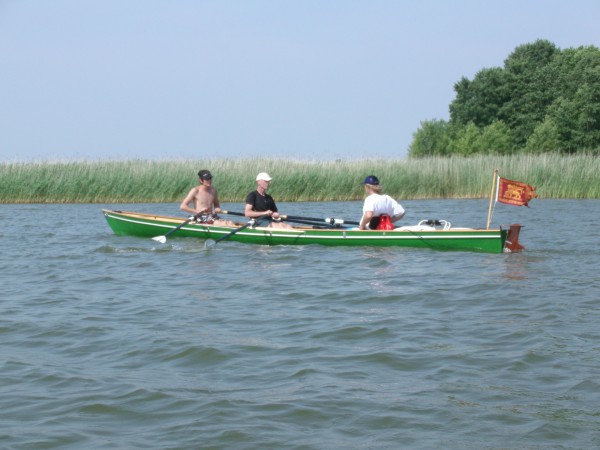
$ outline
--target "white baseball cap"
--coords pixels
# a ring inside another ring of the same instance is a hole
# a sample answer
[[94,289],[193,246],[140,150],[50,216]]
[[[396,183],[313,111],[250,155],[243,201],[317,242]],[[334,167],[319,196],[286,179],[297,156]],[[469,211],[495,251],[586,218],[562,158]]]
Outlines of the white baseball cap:
[[258,174],[256,178],[256,181],[262,180],[267,181],[271,181],[272,179],[269,175],[269,174],[265,172],[262,172]]

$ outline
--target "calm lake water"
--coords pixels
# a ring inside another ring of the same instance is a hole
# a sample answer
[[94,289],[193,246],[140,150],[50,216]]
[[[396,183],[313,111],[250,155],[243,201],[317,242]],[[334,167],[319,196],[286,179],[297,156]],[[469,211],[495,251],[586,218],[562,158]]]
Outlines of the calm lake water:
[[[523,223],[524,253],[497,255],[394,248],[259,247],[225,241],[205,252],[201,240],[169,238],[164,246],[150,239],[114,236],[101,213],[101,207],[179,215],[176,204],[96,205],[0,205],[0,312],[0,449],[160,448],[165,449],[382,449],[415,448],[497,449],[600,448],[600,200],[535,200],[530,208],[496,205],[493,224]],[[454,226],[486,226],[487,200],[402,201],[408,212],[405,225],[432,218],[450,220]],[[361,202],[278,204],[282,213],[358,220]],[[224,208],[241,212],[241,204],[224,204]]]

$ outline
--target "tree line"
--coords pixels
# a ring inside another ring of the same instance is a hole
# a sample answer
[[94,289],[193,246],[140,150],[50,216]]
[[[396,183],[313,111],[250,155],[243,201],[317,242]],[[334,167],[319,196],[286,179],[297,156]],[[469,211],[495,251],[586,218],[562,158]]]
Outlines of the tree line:
[[598,154],[600,147],[600,50],[594,46],[560,49],[546,39],[519,46],[505,59],[503,67],[483,68],[470,80],[464,77],[454,85],[455,97],[449,106],[450,117],[448,121],[439,119],[423,121],[420,127],[414,134],[409,149],[409,157],[448,156],[454,155],[534,153],[556,152],[565,153],[591,152]]

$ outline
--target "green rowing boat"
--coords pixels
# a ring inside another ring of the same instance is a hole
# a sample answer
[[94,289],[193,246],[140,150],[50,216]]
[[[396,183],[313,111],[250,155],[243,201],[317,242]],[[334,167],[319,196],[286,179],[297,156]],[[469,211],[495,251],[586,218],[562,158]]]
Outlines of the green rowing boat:
[[194,237],[206,240],[224,238],[242,243],[265,245],[305,245],[316,244],[330,246],[366,246],[427,248],[436,250],[469,251],[492,253],[515,252],[523,249],[518,240],[521,225],[511,225],[507,228],[491,229],[453,228],[446,221],[423,221],[413,226],[403,226],[390,230],[361,230],[344,227],[337,223],[328,227],[313,225],[295,226],[289,229],[266,227],[254,222],[242,223],[237,227],[218,226],[196,223],[190,219],[123,211],[102,210],[109,225],[115,234],[153,238],[165,243],[165,234],[169,234],[173,237]]

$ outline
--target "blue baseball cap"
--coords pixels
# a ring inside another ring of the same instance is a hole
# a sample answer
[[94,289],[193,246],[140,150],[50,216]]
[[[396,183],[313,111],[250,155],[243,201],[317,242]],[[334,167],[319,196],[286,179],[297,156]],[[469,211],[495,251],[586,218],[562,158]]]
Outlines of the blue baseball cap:
[[375,185],[379,185],[379,181],[377,177],[373,175],[370,175],[365,178],[365,180],[360,184],[364,185],[366,184]]
[[209,170],[200,170],[198,173],[199,178],[202,180],[208,180],[212,179],[212,175]]

